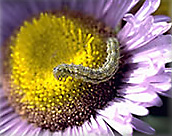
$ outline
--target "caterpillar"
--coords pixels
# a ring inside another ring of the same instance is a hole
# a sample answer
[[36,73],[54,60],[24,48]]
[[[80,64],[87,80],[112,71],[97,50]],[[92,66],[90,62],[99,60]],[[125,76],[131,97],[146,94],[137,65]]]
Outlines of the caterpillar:
[[107,44],[107,54],[106,61],[101,68],[93,69],[89,67],[84,67],[84,66],[80,64],[81,65],[69,64],[61,64],[56,67],[53,69],[53,73],[56,78],[59,78],[60,76],[65,77],[70,76],[74,77],[78,79],[82,79],[83,81],[88,82],[95,84],[100,84],[98,83],[104,82],[108,80],[115,74],[118,69],[120,55],[119,50],[119,44],[116,38],[110,38],[112,37],[108,38],[106,42]]

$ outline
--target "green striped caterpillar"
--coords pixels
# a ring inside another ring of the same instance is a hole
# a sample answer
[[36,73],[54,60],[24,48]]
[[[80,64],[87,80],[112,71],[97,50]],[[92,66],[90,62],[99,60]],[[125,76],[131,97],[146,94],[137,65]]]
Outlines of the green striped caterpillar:
[[116,38],[108,38],[107,43],[107,54],[106,61],[101,68],[94,69],[87,67],[82,66],[84,65],[66,64],[61,64],[54,68],[53,73],[56,78],[59,78],[60,76],[64,77],[67,76],[71,76],[77,78],[77,79],[81,79],[86,82],[90,82],[91,83],[96,84],[107,81],[108,80],[115,74],[118,69],[120,55],[119,50],[119,44]]

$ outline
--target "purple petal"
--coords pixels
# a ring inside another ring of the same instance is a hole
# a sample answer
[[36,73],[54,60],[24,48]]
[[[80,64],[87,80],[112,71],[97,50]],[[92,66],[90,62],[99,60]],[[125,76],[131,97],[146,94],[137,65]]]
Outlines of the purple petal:
[[[68,127],[68,129],[67,127],[63,133],[64,136],[70,136],[71,134],[71,129],[73,128]],[[82,129],[83,134],[84,134],[83,127],[81,127]],[[45,134],[45,136],[46,136],[46,135]]]
[[158,93],[163,96],[165,96],[171,98],[172,98],[172,89],[169,90],[164,92],[160,91]]
[[[42,130],[42,133],[41,131],[40,136],[52,136],[51,132],[48,130]],[[68,136],[67,134],[66,136]]]
[[7,115],[8,114],[15,111],[14,110],[14,109],[10,107],[9,108],[2,110],[1,110],[0,114],[0,118],[2,118],[2,117]]
[[122,1],[118,0],[114,0],[111,5],[107,11],[107,12],[103,18],[103,19],[105,22],[105,23],[109,25],[113,28],[115,28],[118,24],[119,22],[128,11],[139,1],[137,0],[124,0]]
[[2,37],[1,42],[5,42],[3,41],[10,36],[14,30],[16,30],[23,22],[31,17],[36,15],[40,13],[41,12],[46,11],[52,9],[50,10],[56,9],[56,10],[61,8],[62,7],[61,2],[61,0],[55,1],[57,0],[52,0],[46,1],[48,0],[40,1],[32,1],[34,0],[28,1],[24,1],[26,2],[20,1],[5,1],[5,0],[1,2],[1,8],[2,6],[1,13],[1,20],[2,22],[0,27],[2,30]]
[[132,100],[130,101],[141,102],[146,102],[144,103],[149,102],[155,101],[153,100],[159,96],[154,92],[151,92],[151,89],[148,93],[148,91],[143,93],[133,94],[129,94],[125,96],[123,96],[127,99]]
[[160,4],[160,0],[146,0],[144,4],[143,5],[135,15],[138,20],[143,20],[144,19],[151,14],[156,11]]
[[25,126],[26,128],[25,124],[26,126],[26,122],[21,122],[17,124],[16,125],[13,129],[10,129],[6,134],[5,132],[6,135],[15,136],[17,135],[18,136],[22,133],[19,132],[23,132],[20,130],[24,129]]
[[149,42],[155,38],[159,35],[163,34],[164,33],[170,29],[171,25],[170,23],[162,22],[158,22],[154,23],[154,18],[151,16],[147,17],[145,20],[141,21],[141,22],[137,20],[134,16],[130,15],[130,16],[126,18],[128,23],[125,25],[123,29],[119,32],[118,37],[122,45],[126,46],[126,49],[124,50],[131,50],[142,46]]
[[0,127],[1,125],[1,127],[5,125],[5,124],[18,117],[16,114],[10,114],[8,115],[4,116],[6,117],[1,117]]
[[20,119],[19,118],[15,118],[10,121],[11,122],[6,123],[0,127],[0,134],[3,134],[7,132],[7,134],[9,130],[10,132],[10,130],[15,128],[17,124],[18,125],[20,123]]
[[129,86],[119,91],[120,93],[121,91],[124,92],[126,94],[131,94],[144,92],[144,91],[149,87],[143,84],[144,85],[141,84],[140,84],[133,86]]
[[88,0],[83,3],[84,4],[84,8],[83,6],[84,10],[83,8],[84,12],[88,14],[92,14],[93,16],[94,12],[94,8],[95,9],[94,5],[97,1]]
[[167,16],[163,15],[156,15],[154,16],[154,20],[155,24],[157,22],[170,22],[171,20],[171,18]]
[[[0,102],[0,105],[1,109],[7,108],[9,105],[8,101],[4,100],[6,101]],[[1,92],[1,91],[0,90],[0,92]]]
[[[138,48],[130,52],[133,54],[144,53],[142,52],[148,51],[150,50],[152,52],[157,51],[155,50],[162,51],[164,48],[164,50],[168,50],[169,51],[171,49],[172,37],[171,35],[163,35],[159,36],[155,39],[148,43],[144,46]],[[148,52],[146,52],[147,55]]]
[[153,135],[155,132],[155,130],[146,123],[138,119],[133,117],[131,123],[132,124],[134,129],[138,131],[149,135]]
[[72,0],[72,2],[69,2],[68,5],[70,9],[75,10],[79,7],[76,6],[80,3],[77,3],[77,0]]
[[[141,62],[141,61],[143,62],[147,60],[148,63],[149,58],[152,62],[153,60],[155,65],[156,64],[157,66],[161,64],[161,62],[164,66],[164,64],[172,61],[171,50],[172,39],[171,41],[172,36],[170,35],[164,35],[160,36],[148,43],[146,45],[136,49],[130,52],[130,53],[134,55],[132,59],[133,59],[133,62]],[[159,70],[161,69],[156,69]],[[146,57],[143,57],[144,56]]]
[[97,115],[96,120],[100,128],[102,128],[105,132],[107,129],[107,125],[106,124],[101,117],[102,116]]
[[[72,131],[71,135],[74,136],[78,136],[79,134],[77,129],[78,128],[74,126],[71,130],[72,130]],[[52,135],[55,136],[56,136],[56,135]],[[57,135],[57,136],[58,136],[59,135]]]
[[41,130],[42,132],[41,128],[37,127],[38,128],[33,128],[35,129],[29,131],[31,132],[27,135],[32,136],[39,136],[40,132]]
[[[146,80],[146,82],[155,83],[167,83],[167,85],[170,81],[171,83],[171,76],[168,74],[164,72],[163,73],[155,75],[156,76],[148,77]],[[167,88],[167,90],[168,90],[168,89]]]
[[138,131],[149,135],[153,135],[155,132],[155,130],[146,123],[138,119],[133,117],[131,123],[132,124],[134,129]]
[[159,89],[163,91],[169,90],[172,86],[171,82],[169,83],[151,83],[152,87],[153,85],[154,87]]
[[118,122],[114,120],[110,120],[105,118],[104,121],[105,119],[106,123],[110,124],[108,125],[110,126],[114,129],[119,133],[123,135],[126,135],[130,136],[133,132],[131,125],[129,123],[127,124],[123,124]]
[[24,127],[23,127],[22,131],[20,131],[22,135],[20,136],[24,136],[28,135],[29,131],[31,130],[33,126],[30,124],[31,125],[28,124]]
[[155,106],[159,107],[163,105],[162,100],[158,97],[154,98],[151,102],[143,102],[139,103],[140,106],[149,107]]
[[103,12],[104,7],[106,2],[105,0],[98,0],[100,1],[96,3],[95,8],[96,6],[95,17],[97,18],[101,18],[104,13]]
[[115,136],[113,135],[118,136],[122,136],[120,133],[115,130],[112,131],[112,130],[108,125],[107,123],[107,130],[108,134],[105,135],[108,136]]

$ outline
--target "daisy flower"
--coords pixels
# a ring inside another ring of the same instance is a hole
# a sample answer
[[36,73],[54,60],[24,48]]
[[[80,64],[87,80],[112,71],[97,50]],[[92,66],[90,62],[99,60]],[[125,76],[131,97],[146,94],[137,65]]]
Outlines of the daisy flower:
[[[0,91],[0,135],[10,136],[88,136],[122,135],[127,136],[132,135],[134,130],[148,134],[154,134],[154,129],[147,124],[135,117],[138,116],[146,116],[149,112],[147,108],[154,106],[161,106],[162,102],[159,95],[170,96],[171,82],[171,69],[164,66],[172,61],[171,50],[171,34],[163,35],[171,28],[170,18],[163,15],[152,16],[151,14],[156,11],[160,4],[160,0],[146,0],[134,15],[129,12],[140,0],[37,0],[13,1],[1,0],[1,44],[3,85]],[[124,25],[120,27],[123,19]]]

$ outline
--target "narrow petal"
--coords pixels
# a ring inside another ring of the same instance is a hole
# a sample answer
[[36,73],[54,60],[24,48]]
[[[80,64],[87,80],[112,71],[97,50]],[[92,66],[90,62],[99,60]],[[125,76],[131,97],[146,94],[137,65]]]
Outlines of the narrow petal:
[[[124,107],[123,106],[125,106],[125,104],[123,103],[120,104],[120,103],[112,103],[111,106],[108,107],[104,110],[100,110],[99,113],[102,117],[102,118],[105,122],[109,124],[109,126],[110,126],[118,132],[123,135],[131,135],[132,133],[132,128],[130,124],[131,118],[131,116],[128,110]],[[121,107],[121,104],[123,105]]]
[[20,119],[18,118],[16,118],[7,123],[2,126],[1,126],[0,130],[0,134],[3,134],[7,132],[8,134],[11,129],[13,129],[14,130],[17,124],[18,125],[20,123]]
[[[104,18],[106,24],[110,25],[113,28],[115,28],[118,24],[121,19],[122,19],[125,14],[126,13],[140,0],[126,0],[122,1],[118,0],[114,0],[111,5],[108,10],[106,10],[107,12]],[[115,7],[117,8],[114,8]]]
[[104,131],[101,133],[107,133],[108,129],[107,127],[108,127],[106,123],[104,121],[102,117],[98,115],[96,118],[96,120],[100,129],[100,130]]
[[32,130],[31,128],[28,134],[28,135],[33,136],[38,136],[40,132],[40,128],[32,128]]
[[103,119],[114,129],[120,133],[121,134],[127,136],[131,136],[133,131],[131,126],[129,125],[131,124],[123,124],[116,122],[112,120],[106,119],[107,118]]
[[123,96],[127,99],[132,100],[130,101],[141,102],[151,102],[156,98],[159,96],[154,92],[149,91],[151,92],[147,92],[135,94],[129,94],[125,96]]
[[[14,119],[18,117],[16,114],[11,114],[7,115],[5,117],[1,117],[1,119],[0,126],[3,127],[6,123],[10,122]],[[0,134],[1,134],[1,133],[0,132]]]
[[87,136],[88,135],[88,131],[86,126],[87,122],[85,122],[82,126],[82,128],[84,136]]
[[172,40],[172,36],[170,35],[163,35],[159,36],[150,42],[145,45],[134,50],[130,52],[130,53],[134,55],[134,58],[136,54],[137,58],[139,54],[141,56],[145,55],[146,58],[147,56],[150,57],[154,54],[152,53],[157,54],[155,53],[160,52],[164,57],[165,55],[164,59],[165,57],[167,61],[165,62],[170,62],[171,55],[167,54],[170,53],[171,53],[172,46],[171,48]]
[[119,91],[120,92],[122,92],[126,94],[126,95],[129,94],[140,93],[145,91],[145,90],[149,87],[143,84],[138,84],[140,85],[129,86]]
[[143,20],[144,19],[151,14],[156,11],[160,4],[160,0],[146,0],[142,6],[139,10],[135,15],[138,20]]
[[21,136],[25,136],[29,134],[30,128],[31,130],[33,126],[30,124],[31,125],[26,125],[25,128],[24,127],[22,134],[21,132]]
[[163,15],[156,15],[154,16],[154,20],[155,24],[157,22],[170,22],[171,20],[171,18],[167,16]]
[[83,9],[85,13],[92,15],[94,14],[94,11],[95,7],[94,7],[96,2],[98,1],[96,1],[88,0],[84,2],[84,6],[85,5],[83,8],[85,9]]
[[167,97],[172,98],[172,89],[169,90],[164,92],[160,91],[158,93],[163,96]]
[[0,112],[0,117],[1,119],[4,115],[5,116],[10,113],[14,112],[14,109],[10,107],[6,109],[5,109]]
[[35,16],[41,12],[55,9],[57,10],[61,8],[62,6],[62,2],[61,0],[55,1],[57,0],[52,0],[46,1],[48,0],[37,1],[33,1],[34,0],[30,1],[14,1],[16,2],[10,1],[2,1],[1,4],[2,9],[1,10],[2,14],[1,18],[2,22],[0,26],[1,32],[2,33],[1,38],[1,45],[14,31],[15,30],[23,23],[23,21],[28,19],[32,16]]
[[[51,136],[52,135],[50,131],[48,130],[41,130],[43,131],[39,134],[42,136]],[[67,134],[66,136],[68,136]]]
[[22,129],[26,129],[24,128],[26,124],[26,122],[22,122],[16,126],[14,130],[9,131],[10,135],[10,136],[14,136],[18,135],[19,136],[21,134],[22,130]]
[[118,37],[122,45],[122,46],[126,46],[126,49],[124,50],[132,50],[142,46],[149,42],[155,38],[159,35],[163,34],[171,28],[171,23],[163,22],[154,22],[154,18],[151,16],[147,17],[145,20],[141,21],[137,20],[138,19],[134,16],[130,14],[127,15],[126,14],[124,19],[128,22],[124,27],[118,34]]
[[126,100],[125,102],[118,103],[118,107],[119,111],[118,111],[121,115],[125,115],[127,112],[128,110],[128,112],[136,115],[143,116],[147,115],[149,112],[145,107],[137,105],[136,103],[132,103],[132,102]]
[[163,104],[161,99],[158,97],[154,98],[152,101],[146,102],[135,102],[137,103],[141,106],[148,107],[156,106],[159,107],[163,105],[161,104]]
[[58,131],[60,132],[56,132],[52,133],[52,136],[62,136],[62,132]]
[[134,129],[138,131],[149,135],[153,135],[155,132],[155,130],[146,123],[138,119],[133,117],[132,120],[132,122],[131,122],[133,126]]

